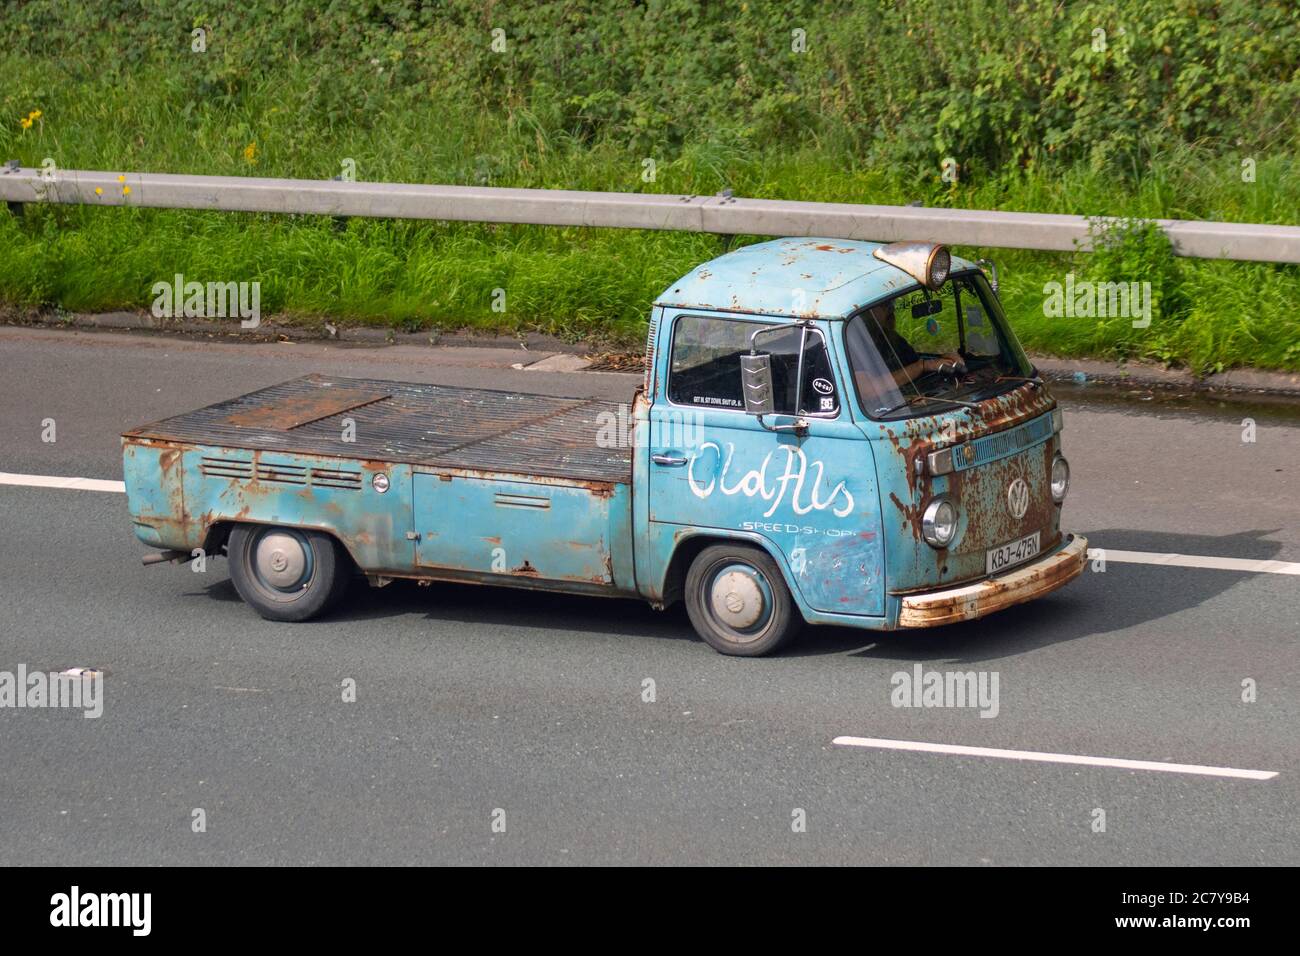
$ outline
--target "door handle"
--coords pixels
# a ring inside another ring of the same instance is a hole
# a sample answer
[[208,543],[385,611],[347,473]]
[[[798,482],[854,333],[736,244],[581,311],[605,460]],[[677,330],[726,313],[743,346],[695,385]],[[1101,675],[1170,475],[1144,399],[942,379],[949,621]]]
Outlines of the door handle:
[[659,465],[671,467],[678,467],[686,464],[688,460],[686,457],[663,454],[655,454],[651,456],[652,462]]

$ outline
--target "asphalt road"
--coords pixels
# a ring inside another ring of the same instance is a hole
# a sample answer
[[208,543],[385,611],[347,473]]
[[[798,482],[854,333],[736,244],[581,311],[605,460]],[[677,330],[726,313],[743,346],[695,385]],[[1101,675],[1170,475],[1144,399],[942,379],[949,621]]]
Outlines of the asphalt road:
[[[142,568],[121,494],[0,485],[0,671],[97,667],[106,671],[102,718],[56,709],[0,709],[0,864],[537,863],[1300,864],[1300,577],[1278,574],[1112,563],[1049,598],[973,623],[902,635],[810,628],[790,653],[762,661],[722,658],[694,638],[681,608],[659,613],[637,603],[446,585],[359,589],[341,610],[312,625],[271,625],[240,603],[219,559],[203,575],[171,566]],[[0,328],[0,472],[121,478],[117,436],[123,429],[312,371],[618,398],[630,395],[632,376],[512,370],[539,356],[501,349],[347,349],[323,345],[237,343]],[[1065,522],[1102,548],[1300,562],[1300,448],[1295,421],[1255,410],[1256,441],[1242,443],[1242,408],[1181,412],[1070,399],[1064,440],[1075,476]],[[1269,781],[836,746],[843,735],[1276,771]],[[998,673],[999,712],[891,706],[892,674],[924,669]],[[1241,701],[1244,679],[1257,681],[1257,701]],[[56,442],[40,440],[46,418],[56,420]],[[356,702],[341,700],[344,680],[356,681]],[[194,810],[203,809],[207,830],[193,832]],[[643,701],[644,681],[654,681],[656,701]]]

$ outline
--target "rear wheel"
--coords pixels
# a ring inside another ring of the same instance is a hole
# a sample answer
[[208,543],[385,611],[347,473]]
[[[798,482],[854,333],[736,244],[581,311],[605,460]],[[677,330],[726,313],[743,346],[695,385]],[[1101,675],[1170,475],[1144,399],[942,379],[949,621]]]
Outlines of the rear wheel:
[[270,620],[295,622],[308,620],[327,610],[346,590],[348,582],[347,560],[334,538],[321,532],[273,526],[239,525],[231,530],[227,546],[232,581],[241,597],[263,617]]
[[796,634],[803,622],[776,563],[766,552],[751,546],[721,544],[707,547],[693,561],[686,577],[685,601],[690,619],[699,636],[720,653],[738,656],[761,656],[775,651]]

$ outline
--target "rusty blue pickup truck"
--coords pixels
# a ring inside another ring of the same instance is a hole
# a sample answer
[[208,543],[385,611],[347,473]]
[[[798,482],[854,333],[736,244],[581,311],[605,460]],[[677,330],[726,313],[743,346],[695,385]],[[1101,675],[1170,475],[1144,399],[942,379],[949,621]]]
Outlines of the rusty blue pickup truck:
[[651,308],[645,378],[627,404],[490,390],[311,375],[129,431],[123,436],[125,484],[136,536],[154,549],[145,564],[225,555],[239,595],[266,619],[301,622],[326,612],[360,576],[379,587],[397,579],[464,582],[646,600],[658,609],[682,600],[698,636],[721,653],[756,657],[785,645],[805,623],[877,629],[917,628],[968,620],[1050,593],[1082,573],[1088,542],[1059,526],[1071,472],[1061,452],[1062,413],[1011,331],[986,269],[932,243],[882,243],[798,238],[750,244],[703,264],[667,288]]

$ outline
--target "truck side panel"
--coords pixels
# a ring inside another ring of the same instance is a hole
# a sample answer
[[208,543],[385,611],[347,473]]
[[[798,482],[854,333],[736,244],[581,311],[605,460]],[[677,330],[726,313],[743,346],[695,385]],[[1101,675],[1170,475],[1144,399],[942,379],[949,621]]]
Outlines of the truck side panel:
[[[185,450],[184,463],[189,540],[202,542],[209,527],[219,521],[237,521],[320,529],[335,534],[363,570],[407,572],[413,567],[414,545],[405,535],[411,526],[411,468],[407,465],[229,448],[198,447]],[[389,478],[388,491],[377,491],[372,478],[380,472]]]
[[623,484],[575,483],[552,479],[418,472],[414,476],[414,511],[418,541],[415,561],[423,567],[632,589],[629,487]]
[[[635,588],[631,528],[631,488],[623,483],[574,481],[477,472],[416,470],[412,465],[237,448],[175,444],[135,439],[125,443],[124,458],[129,504],[140,540],[155,547],[190,550],[204,546],[211,528],[225,521],[314,528],[335,535],[363,571],[377,574],[461,578],[485,582],[579,590],[632,592]],[[373,479],[382,473],[388,480],[387,490],[380,493]]]

